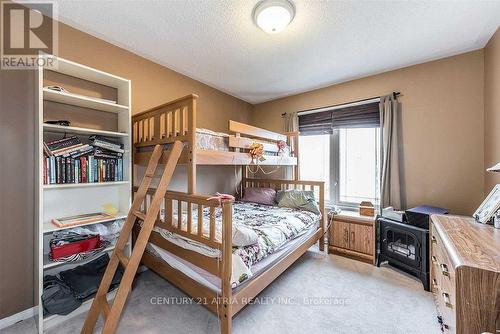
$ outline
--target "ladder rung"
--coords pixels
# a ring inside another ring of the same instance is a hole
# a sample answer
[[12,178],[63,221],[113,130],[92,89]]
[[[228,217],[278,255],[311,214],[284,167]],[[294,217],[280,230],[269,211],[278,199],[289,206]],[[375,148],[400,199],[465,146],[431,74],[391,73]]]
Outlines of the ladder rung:
[[147,215],[142,212],[138,210],[134,210],[132,213],[138,218],[144,221],[145,221],[146,217],[146,216]]
[[129,262],[129,258],[124,254],[122,250],[118,250],[118,248],[115,253],[115,254],[124,268],[126,268]]
[[102,295],[104,296],[98,297],[95,298],[99,298],[98,301],[100,305],[101,309],[104,319],[105,320],[107,319],[110,312],[110,307],[107,301],[106,296],[107,295]]

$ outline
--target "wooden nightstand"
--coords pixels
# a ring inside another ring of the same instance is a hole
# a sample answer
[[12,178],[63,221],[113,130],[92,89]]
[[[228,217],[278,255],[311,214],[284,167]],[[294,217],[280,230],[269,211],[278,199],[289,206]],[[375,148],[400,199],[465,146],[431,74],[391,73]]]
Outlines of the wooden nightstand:
[[341,212],[340,214],[332,216],[331,221],[328,252],[345,256],[362,261],[375,264],[375,217],[360,216],[358,212]]

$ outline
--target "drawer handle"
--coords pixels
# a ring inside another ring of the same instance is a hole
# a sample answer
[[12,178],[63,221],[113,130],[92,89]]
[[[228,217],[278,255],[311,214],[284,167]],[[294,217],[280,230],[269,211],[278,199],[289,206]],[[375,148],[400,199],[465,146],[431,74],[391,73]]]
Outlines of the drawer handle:
[[437,243],[437,240],[435,236],[431,236],[431,239],[432,243]]
[[442,273],[444,276],[448,276],[449,278],[450,274],[448,268],[446,264],[442,264],[440,265]]
[[448,293],[444,292],[442,294],[446,307],[452,308],[452,305],[450,299],[450,295]]
[[438,283],[437,285],[437,281],[438,280],[434,279],[432,281],[433,286],[436,287],[437,287]]
[[431,256],[432,263],[433,262],[437,262],[437,258],[433,255],[434,256]]

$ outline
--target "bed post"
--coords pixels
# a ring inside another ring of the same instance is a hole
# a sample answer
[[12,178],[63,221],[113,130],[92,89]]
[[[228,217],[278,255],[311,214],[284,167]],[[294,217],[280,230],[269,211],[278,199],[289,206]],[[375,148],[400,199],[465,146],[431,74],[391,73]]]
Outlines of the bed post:
[[294,143],[294,147],[295,155],[297,159],[297,165],[294,167],[295,171],[295,180],[300,180],[300,172],[299,174],[300,167],[299,146],[299,133],[297,132],[295,132],[292,138]]
[[196,127],[197,117],[196,102],[197,96],[193,94],[187,110],[188,116],[188,163],[187,165],[188,193],[193,195],[196,191]]
[[241,181],[239,189],[240,189],[240,199],[244,196],[244,192],[246,187],[246,181],[248,177],[247,166],[245,165],[241,165],[241,175],[242,173]]
[[222,222],[223,226],[222,235],[222,271],[221,280],[222,284],[221,288],[222,292],[221,300],[218,301],[218,311],[221,327],[221,334],[231,334],[232,330],[232,288],[231,284],[232,268],[232,200],[226,200],[222,202]]
[[324,251],[325,241],[325,237],[327,224],[326,223],[327,219],[325,209],[325,187],[324,182],[322,182],[319,188],[320,193],[319,194],[319,203],[321,215],[322,215],[321,220],[321,224],[323,233],[319,240],[319,249],[320,251]]

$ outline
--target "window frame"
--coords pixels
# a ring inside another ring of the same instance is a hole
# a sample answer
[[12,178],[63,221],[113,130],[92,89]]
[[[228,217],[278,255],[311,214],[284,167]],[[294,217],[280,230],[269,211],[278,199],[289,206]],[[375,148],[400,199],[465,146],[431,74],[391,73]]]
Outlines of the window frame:
[[[333,134],[326,134],[329,138],[329,143],[330,147],[329,156],[330,171],[329,176],[330,181],[329,190],[329,198],[331,199],[326,201],[326,206],[330,208],[336,206],[343,210],[352,211],[356,211],[359,207],[359,203],[356,202],[340,201],[340,189],[339,185],[340,181],[340,136],[339,129],[333,129]],[[380,189],[377,189],[376,194],[379,198],[375,198],[374,208],[378,208],[380,204]],[[376,170],[379,171],[379,165],[381,162],[381,157],[377,154],[375,165]],[[380,137],[378,139],[375,134],[375,140],[376,150],[379,151],[380,145]],[[380,183],[380,176],[378,171],[377,173],[377,182]],[[380,136],[380,127],[379,129],[379,135]]]
[[[330,146],[331,150],[330,155],[330,178],[331,182],[330,189],[330,198],[333,199],[333,204],[342,209],[353,211],[357,210],[360,204],[356,202],[340,201],[340,189],[339,185],[340,181],[340,138],[339,129],[334,129],[332,134],[330,135]],[[375,167],[376,171],[379,170],[380,158],[378,155],[380,144],[380,137],[377,139],[377,132],[375,132],[375,144],[376,156]],[[376,209],[380,204],[380,192],[376,184],[376,196],[373,203]],[[380,182],[380,176],[378,171],[375,178],[379,179],[375,182]],[[380,135],[380,129],[379,131],[379,137]]]

